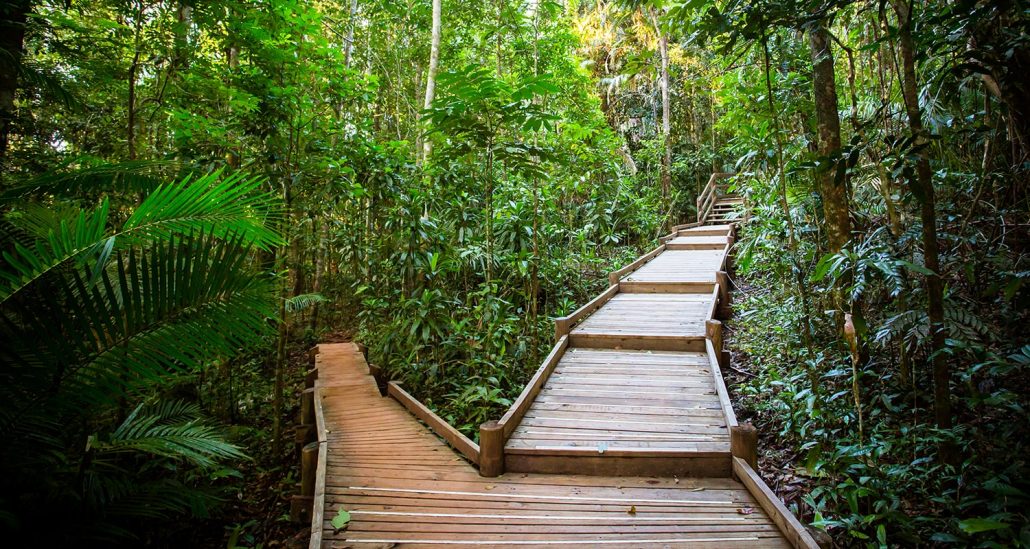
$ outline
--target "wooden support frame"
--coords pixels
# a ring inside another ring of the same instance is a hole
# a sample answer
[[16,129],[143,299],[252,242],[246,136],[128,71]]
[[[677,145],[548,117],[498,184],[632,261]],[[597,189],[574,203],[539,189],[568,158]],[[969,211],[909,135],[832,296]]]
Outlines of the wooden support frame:
[[619,291],[619,285],[611,285],[607,290],[590,301],[578,309],[570,315],[555,319],[555,339],[556,341],[565,335],[569,334],[572,328],[576,323],[592,313],[614,297]]
[[438,436],[473,463],[479,464],[481,457],[480,446],[470,440],[464,435],[404,390],[398,382],[390,381],[388,385],[388,394],[424,423]]
[[503,437],[503,442],[507,441],[541,391],[568,347],[568,335],[559,337],[557,342],[525,387],[520,395],[504,415],[498,423],[502,427]]
[[733,473],[747,489],[777,526],[781,532],[794,547],[801,549],[819,549],[819,545],[797,518],[792,514],[764,482],[747,462],[739,458],[733,457]]

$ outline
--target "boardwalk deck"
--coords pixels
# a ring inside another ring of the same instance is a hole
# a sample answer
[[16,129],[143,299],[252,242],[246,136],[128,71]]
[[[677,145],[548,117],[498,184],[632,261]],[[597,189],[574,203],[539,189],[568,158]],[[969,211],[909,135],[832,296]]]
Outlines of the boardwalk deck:
[[[478,471],[419,423],[397,401],[381,397],[361,354],[350,344],[319,346],[316,408],[323,446],[316,492],[312,547],[406,547],[452,545],[499,546],[740,547],[816,547],[811,537],[754,472],[727,395],[720,371],[721,325],[713,321],[719,299],[726,300],[726,264],[733,226],[704,225],[679,229],[667,243],[611,276],[612,287],[570,316],[556,320],[557,344],[502,421],[484,425],[479,446],[467,440],[395,387],[390,392],[482,468]],[[333,532],[330,522],[340,508],[349,511],[353,519],[346,531]]]
[[[316,361],[319,371],[317,408],[324,432],[325,457],[318,496],[323,503],[313,525],[312,547],[437,547],[443,545],[545,547],[565,546],[776,547],[790,547],[777,525],[743,484],[730,478],[689,479],[624,477],[620,478],[511,473],[485,480],[476,469],[432,434],[392,398],[382,398],[360,352],[351,344],[320,345]],[[346,530],[335,532],[330,521],[343,508],[353,517]],[[571,361],[562,368],[575,367]]]

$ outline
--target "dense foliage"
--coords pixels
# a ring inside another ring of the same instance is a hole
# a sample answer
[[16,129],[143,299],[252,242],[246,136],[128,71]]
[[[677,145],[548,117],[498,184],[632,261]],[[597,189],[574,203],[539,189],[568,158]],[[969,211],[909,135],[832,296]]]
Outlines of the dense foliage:
[[[673,223],[693,221],[695,199],[712,172],[730,171],[753,212],[737,246],[738,299],[730,333],[735,356],[732,388],[741,410],[764,433],[763,473],[805,520],[827,530],[840,545],[939,543],[1028,545],[1027,430],[1027,243],[1030,59],[1026,6],[1010,1],[663,1],[285,0],[13,0],[0,7],[0,331],[0,433],[4,438],[0,524],[14,535],[42,530],[58,508],[75,507],[54,535],[99,544],[255,544],[275,538],[291,483],[288,426],[299,370],[290,353],[326,337],[352,336],[370,346],[370,359],[470,435],[510,404],[552,343],[551,318],[570,312],[604,287],[606,273],[652,246]],[[163,520],[170,516],[206,517],[232,497],[240,502],[214,511],[213,532]]]

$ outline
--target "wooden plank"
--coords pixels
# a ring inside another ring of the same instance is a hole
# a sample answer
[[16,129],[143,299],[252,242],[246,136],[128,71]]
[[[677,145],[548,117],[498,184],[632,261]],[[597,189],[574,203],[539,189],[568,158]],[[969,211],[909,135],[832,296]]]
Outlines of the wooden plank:
[[504,434],[504,440],[508,439],[532,404],[565,353],[568,343],[567,335],[562,335],[524,389],[520,395],[504,415],[499,422]]
[[750,466],[743,460],[739,458],[733,458],[733,473],[756,499],[766,513],[779,527],[781,531],[790,543],[796,548],[811,549],[819,549],[818,545],[814,539],[800,522],[786,507]]
[[403,390],[397,382],[389,382],[388,387],[388,394],[396,400],[428,426],[433,432],[445,440],[473,463],[479,463],[480,447],[473,442],[427,407]]
[[512,472],[622,476],[665,476],[688,477],[729,477],[731,469],[728,453],[712,457],[703,455],[682,453],[673,457],[646,454],[630,456],[608,455],[588,455],[584,453],[568,455],[554,455],[536,452],[526,453],[509,451],[506,455],[506,466],[508,471]]

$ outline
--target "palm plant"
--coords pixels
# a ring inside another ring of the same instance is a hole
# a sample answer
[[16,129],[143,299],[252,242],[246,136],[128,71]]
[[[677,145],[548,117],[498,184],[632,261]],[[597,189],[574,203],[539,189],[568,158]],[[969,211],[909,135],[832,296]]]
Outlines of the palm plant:
[[[137,485],[112,489],[140,472],[124,468],[127,459],[97,461],[99,455],[148,454],[202,468],[212,468],[220,460],[240,457],[238,450],[195,421],[198,410],[185,405],[133,411],[107,439],[82,438],[119,416],[118,410],[178,372],[194,370],[259,343],[271,328],[269,320],[275,317],[274,280],[255,265],[254,250],[272,248],[282,243],[274,230],[281,210],[272,194],[261,192],[262,179],[216,172],[156,186],[149,177],[120,177],[121,186],[138,184],[133,193],[147,193],[137,207],[119,205],[118,197],[102,196],[91,209],[61,197],[68,193],[80,195],[84,185],[98,190],[105,170],[91,169],[78,173],[37,178],[0,197],[4,217],[0,224],[0,341],[0,436],[6,441],[0,455],[3,472],[0,518],[25,527],[34,509],[18,504],[26,499],[45,506],[51,497],[66,497],[70,489],[88,508],[103,507],[115,514],[140,506],[113,505],[117,494],[173,501],[157,484],[140,493]],[[102,490],[88,480],[97,471],[126,473]],[[180,498],[176,510],[197,509],[196,505]],[[164,478],[166,489],[178,483]]]

